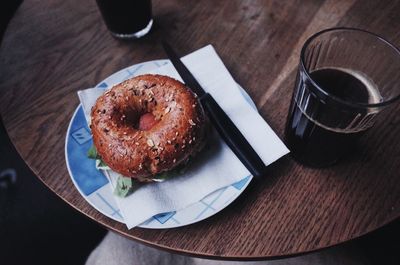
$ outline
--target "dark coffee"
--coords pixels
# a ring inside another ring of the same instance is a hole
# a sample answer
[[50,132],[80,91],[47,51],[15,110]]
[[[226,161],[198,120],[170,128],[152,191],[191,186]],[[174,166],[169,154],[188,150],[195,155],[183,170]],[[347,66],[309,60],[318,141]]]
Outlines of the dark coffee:
[[[346,118],[342,112],[335,112],[330,109],[324,107],[324,103],[312,102],[313,106],[304,113],[304,106],[300,108],[297,101],[294,99],[290,108],[285,134],[286,140],[290,150],[295,159],[307,165],[317,167],[326,166],[335,163],[339,158],[352,151],[357,140],[364,132],[364,130],[351,130],[347,131],[343,129],[332,128],[323,124],[321,120],[328,115],[330,119],[340,121]],[[360,75],[344,69],[336,68],[327,68],[314,71],[310,75],[311,79],[320,87],[331,95],[346,101],[361,103],[376,103],[379,99],[379,95],[374,85]],[[303,82],[299,82],[299,86],[304,86]]]
[[130,35],[144,29],[149,23],[152,17],[151,4],[151,0],[96,0],[106,25],[110,31],[116,35]]

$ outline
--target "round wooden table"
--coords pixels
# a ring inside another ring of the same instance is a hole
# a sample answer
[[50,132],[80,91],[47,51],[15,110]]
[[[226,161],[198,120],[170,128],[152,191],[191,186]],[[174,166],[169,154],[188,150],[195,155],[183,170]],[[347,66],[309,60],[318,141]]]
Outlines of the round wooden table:
[[213,217],[198,223],[180,228],[164,230],[152,230],[137,228],[129,230],[122,224],[108,218],[95,210],[82,198],[69,177],[64,159],[64,144],[68,123],[78,103],[77,90],[90,87],[116,71],[132,64],[166,57],[160,44],[161,39],[170,40],[177,50],[184,54],[212,43],[236,80],[245,88],[255,101],[261,114],[279,136],[283,137],[283,130],[296,72],[300,47],[309,35],[324,28],[336,26],[360,27],[380,34],[400,46],[399,22],[400,2],[354,0],[344,1],[220,1],[208,0],[200,1],[154,0],[153,5],[155,24],[151,34],[140,40],[127,42],[116,40],[106,30],[94,1],[39,1],[25,0],[8,27],[0,50],[0,112],[9,136],[22,157],[38,177],[55,193],[76,209],[109,229],[135,240],[152,246],[185,254],[222,259],[266,259],[293,255],[316,250],[344,242],[368,233],[400,217],[400,127],[399,104],[385,115],[365,137],[357,155],[335,166],[325,169],[312,169],[304,167],[291,160],[288,156],[271,165],[265,178],[252,185],[231,205]]

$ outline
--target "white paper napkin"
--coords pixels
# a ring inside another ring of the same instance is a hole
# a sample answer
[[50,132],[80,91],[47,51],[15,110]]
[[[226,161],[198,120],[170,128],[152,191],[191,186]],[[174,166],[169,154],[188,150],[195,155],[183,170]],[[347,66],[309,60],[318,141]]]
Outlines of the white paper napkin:
[[[146,184],[132,194],[125,198],[115,197],[128,228],[133,228],[157,214],[179,210],[199,201],[209,194],[219,189],[230,185],[248,176],[249,172],[224,142],[213,132],[206,149],[197,156],[184,175],[177,177],[161,183]],[[206,91],[210,93],[239,129],[262,159],[267,166],[289,152],[287,148],[263,119],[246,101],[239,90],[237,85],[227,70],[212,46],[209,45],[182,58],[182,60]],[[93,88],[77,92],[89,121],[90,110],[98,96],[102,93],[101,89]],[[169,63],[150,72],[156,74],[168,75],[177,79],[182,80],[170,62]],[[109,170],[106,174],[110,181],[112,186],[115,187],[118,174]]]

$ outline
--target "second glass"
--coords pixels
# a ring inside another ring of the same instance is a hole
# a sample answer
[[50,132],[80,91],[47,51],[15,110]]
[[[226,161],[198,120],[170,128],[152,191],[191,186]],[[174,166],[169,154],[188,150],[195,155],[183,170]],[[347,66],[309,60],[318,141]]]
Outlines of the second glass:
[[150,30],[153,24],[152,15],[152,7],[151,0],[96,0],[101,13],[107,27],[114,37],[125,39],[134,39],[139,38],[147,34]]
[[376,35],[366,31],[349,28],[333,28],[318,33],[309,38],[302,48],[297,79],[288,116],[285,132],[286,141],[295,159],[308,166],[321,167],[333,164],[353,149],[358,138],[369,128],[373,125],[377,114],[392,103],[400,98],[400,51],[387,41]]

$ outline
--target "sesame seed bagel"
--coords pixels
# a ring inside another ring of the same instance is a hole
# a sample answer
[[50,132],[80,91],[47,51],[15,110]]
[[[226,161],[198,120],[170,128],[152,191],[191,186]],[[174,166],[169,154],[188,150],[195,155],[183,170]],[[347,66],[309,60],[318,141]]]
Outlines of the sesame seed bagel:
[[[94,144],[103,161],[114,171],[126,177],[130,177],[142,182],[150,182],[155,174],[171,170],[191,157],[204,145],[206,129],[204,111],[197,99],[196,95],[180,82],[172,78],[166,76],[146,74],[135,77],[114,86],[98,98],[91,111],[91,128]],[[139,123],[143,115],[152,115],[154,120],[151,124],[151,128],[142,129]]]

